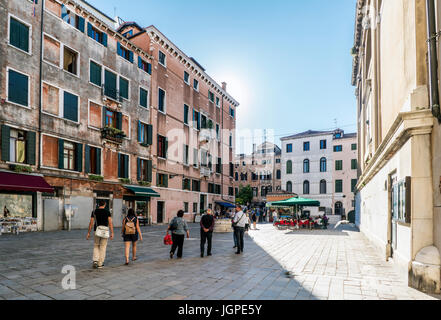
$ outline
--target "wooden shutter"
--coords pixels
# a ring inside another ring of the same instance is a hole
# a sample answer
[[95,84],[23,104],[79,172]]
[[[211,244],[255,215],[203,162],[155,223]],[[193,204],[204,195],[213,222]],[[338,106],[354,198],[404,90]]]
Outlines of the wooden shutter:
[[129,60],[132,64],[134,61],[134,55],[132,51],[129,51]]
[[26,134],[26,147],[27,163],[30,165],[35,165],[36,163],[36,133],[32,131],[28,131]]
[[168,174],[164,174],[164,187],[168,188]]
[[64,169],[64,141],[63,139],[59,139],[58,142],[58,168],[60,169]]
[[79,31],[84,32],[85,30],[85,19],[82,17],[78,16],[78,30],[81,30]]
[[2,125],[1,128],[1,151],[2,155],[1,157],[2,161],[9,161],[10,159],[10,127],[5,125]]
[[117,44],[117,54],[120,56],[122,56],[122,48],[120,43],[118,41]]
[[108,38],[107,34],[103,32],[102,35],[102,45],[106,47],[107,47],[108,42]]
[[140,181],[141,181],[141,159],[139,158],[137,158],[137,180]]
[[93,38],[93,29],[91,23],[88,22],[87,25],[87,33],[90,38]]
[[121,168],[121,158],[122,154],[118,153],[118,178],[122,178],[121,171],[122,171]]
[[8,76],[8,100],[12,102],[17,103],[21,105],[28,106],[28,76],[19,73],[9,69]]
[[89,145],[85,145],[85,172],[86,174],[90,173],[90,147]]
[[165,145],[164,150],[165,148],[164,155],[166,159],[168,155],[168,138],[165,138]]
[[111,98],[116,100],[117,96],[117,89],[116,91],[117,83],[117,76],[113,73],[107,70],[105,70],[105,95]]
[[97,64],[92,61],[90,61],[90,82],[91,82],[99,86],[101,86],[102,85],[101,72],[102,69],[101,66]]
[[129,97],[129,84],[128,80],[124,79],[121,76],[119,79],[120,91],[119,89],[120,97],[122,97],[128,99]]
[[147,65],[148,67],[148,71],[147,71],[151,76],[152,72],[152,66],[149,62]]
[[147,127],[147,143],[148,145],[152,145],[153,137],[153,126],[150,124],[148,124]]
[[138,56],[138,68],[142,69],[142,64],[143,66],[142,60],[140,56]]
[[412,203],[411,199],[412,199],[411,195],[412,190],[411,181],[411,177],[406,177],[405,180],[405,202],[406,200],[405,207],[405,222],[410,224],[412,221]]
[[128,178],[129,176],[129,169],[128,171],[129,165],[129,157],[128,155],[124,155],[124,178]]
[[101,149],[97,148],[96,151],[96,158],[97,174],[100,175],[101,175]]
[[64,92],[64,118],[67,119],[77,122],[78,122],[78,97],[67,92]]
[[75,149],[75,163],[76,171],[81,172],[82,172],[83,164],[83,144],[81,144],[77,143]]
[[117,112],[116,115],[116,121],[117,129],[122,130],[122,114],[121,112]]
[[147,160],[147,180],[148,182],[152,182],[152,160]]
[[142,139],[143,138],[142,135],[142,124],[140,120],[138,120],[138,142],[143,142]]

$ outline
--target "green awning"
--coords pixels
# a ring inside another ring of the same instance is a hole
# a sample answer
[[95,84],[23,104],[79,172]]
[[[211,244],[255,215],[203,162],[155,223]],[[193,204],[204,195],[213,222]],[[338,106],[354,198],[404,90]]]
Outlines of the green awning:
[[160,197],[160,194],[156,192],[150,188],[144,187],[132,186],[124,185],[125,188],[133,192],[138,197]]
[[295,206],[314,207],[319,207],[321,202],[314,200],[302,198],[297,198],[295,197],[293,198],[281,201],[270,203],[274,206]]

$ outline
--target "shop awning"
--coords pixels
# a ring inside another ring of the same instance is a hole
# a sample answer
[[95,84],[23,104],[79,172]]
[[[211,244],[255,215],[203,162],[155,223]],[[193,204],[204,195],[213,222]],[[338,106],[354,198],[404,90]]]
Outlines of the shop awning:
[[137,197],[160,197],[160,194],[156,192],[152,189],[151,188],[134,186],[129,186],[125,185],[124,187],[129,190],[133,192]]
[[43,192],[47,192],[49,193],[54,192],[54,189],[46,182],[42,176],[30,175],[5,172],[0,172],[0,190],[8,191]]
[[216,201],[216,204],[220,204],[219,205],[224,207],[227,208],[233,208],[237,207],[235,205],[231,203],[225,202]]
[[319,207],[321,202],[314,200],[302,198],[298,198],[294,197],[294,198],[276,202],[272,202],[272,205],[277,206],[296,206],[315,207]]

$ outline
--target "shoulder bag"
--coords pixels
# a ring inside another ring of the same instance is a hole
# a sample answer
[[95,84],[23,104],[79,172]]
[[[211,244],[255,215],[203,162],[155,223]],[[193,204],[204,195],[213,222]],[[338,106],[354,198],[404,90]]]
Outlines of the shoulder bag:
[[97,221],[95,213],[95,210],[94,212],[95,224],[96,226],[95,235],[100,238],[108,239],[110,236],[109,231],[109,227],[105,226],[99,226],[97,225]]

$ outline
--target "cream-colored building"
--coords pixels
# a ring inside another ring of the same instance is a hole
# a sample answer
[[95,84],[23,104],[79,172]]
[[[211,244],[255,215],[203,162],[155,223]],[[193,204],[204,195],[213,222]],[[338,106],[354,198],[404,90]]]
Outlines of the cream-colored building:
[[[353,57],[353,73],[352,82],[356,89],[358,121],[358,142],[359,176],[357,200],[357,222],[361,230],[382,253],[387,260],[391,260],[403,270],[403,277],[407,277],[410,285],[426,292],[440,292],[441,207],[440,183],[441,169],[441,138],[439,121],[434,116],[436,109],[430,106],[438,104],[432,97],[426,56],[428,52],[428,38],[427,23],[430,10],[426,10],[426,2],[432,7],[435,2],[437,25],[433,30],[440,30],[441,1],[427,0],[357,0],[354,47],[352,51]],[[428,58],[429,63],[436,55]]]

